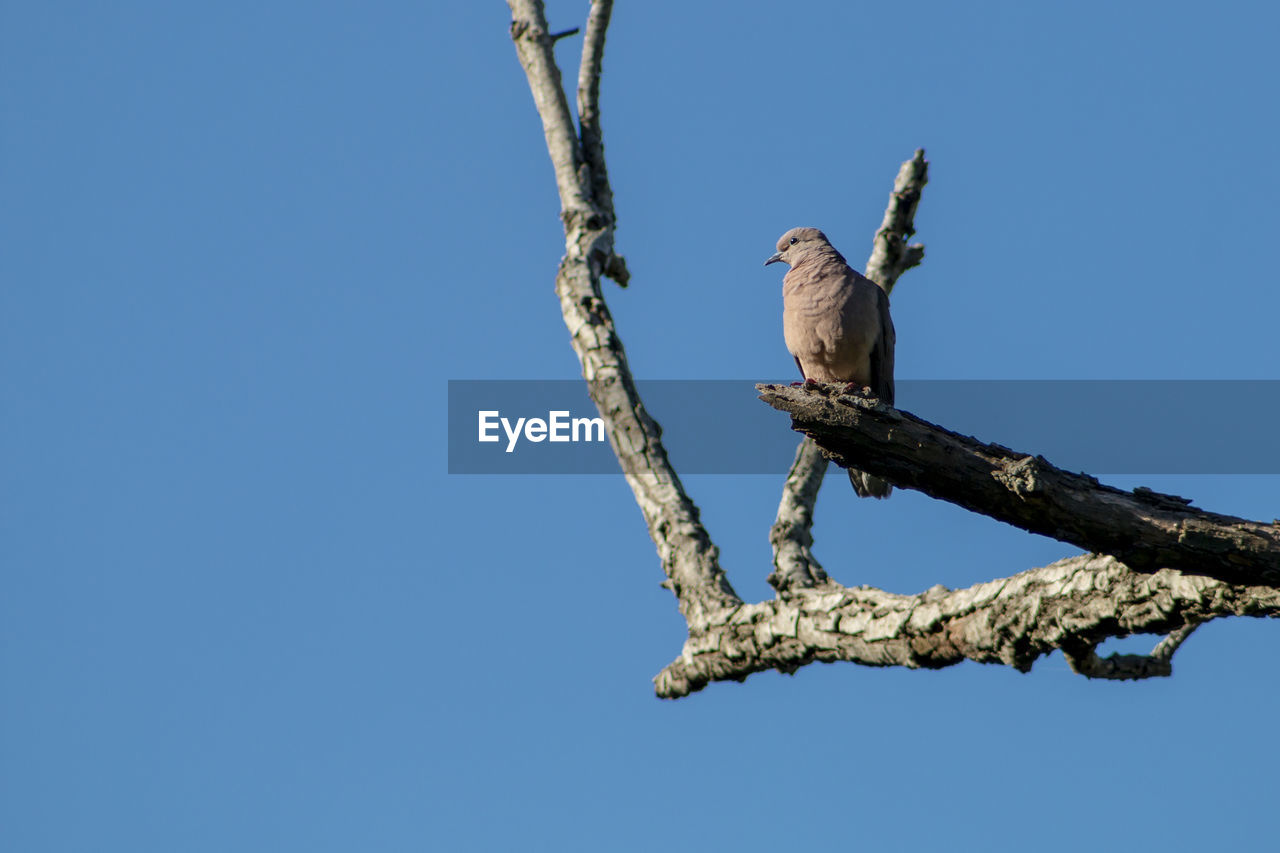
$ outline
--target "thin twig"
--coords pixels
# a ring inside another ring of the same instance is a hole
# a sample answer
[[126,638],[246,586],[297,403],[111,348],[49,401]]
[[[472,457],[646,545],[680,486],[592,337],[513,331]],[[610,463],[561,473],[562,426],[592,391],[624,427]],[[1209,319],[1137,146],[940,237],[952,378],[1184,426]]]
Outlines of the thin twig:
[[594,200],[600,208],[613,214],[614,204],[604,156],[603,137],[600,121],[599,92],[606,31],[611,18],[612,0],[594,0],[590,9],[578,77],[577,102],[579,121],[579,134],[585,162],[590,172],[590,184]]
[[1172,656],[1177,649],[1201,623],[1191,621],[1167,635],[1155,646],[1150,654],[1144,655],[1114,653],[1105,658],[1100,658],[1096,652],[1098,642],[1075,642],[1062,645],[1064,656],[1073,672],[1089,678],[1112,680],[1137,680],[1155,677],[1168,677],[1172,675]]

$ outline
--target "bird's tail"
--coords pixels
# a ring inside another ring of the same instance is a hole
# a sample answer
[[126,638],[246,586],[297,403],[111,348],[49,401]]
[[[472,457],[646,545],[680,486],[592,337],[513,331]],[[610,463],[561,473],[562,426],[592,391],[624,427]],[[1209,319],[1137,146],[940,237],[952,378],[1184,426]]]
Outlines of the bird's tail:
[[851,468],[847,470],[850,481],[859,497],[873,497],[881,499],[889,497],[892,492],[892,486],[886,481],[862,471]]

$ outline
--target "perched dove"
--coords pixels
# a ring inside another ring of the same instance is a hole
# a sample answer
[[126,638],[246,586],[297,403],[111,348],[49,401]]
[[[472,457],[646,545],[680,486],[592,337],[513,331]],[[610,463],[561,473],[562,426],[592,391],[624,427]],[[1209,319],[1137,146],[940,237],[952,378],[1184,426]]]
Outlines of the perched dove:
[[[894,356],[895,334],[889,311],[888,297],[879,286],[848,266],[847,262],[819,229],[803,227],[789,230],[777,242],[777,252],[765,261],[765,265],[780,261],[791,267],[783,279],[784,312],[783,325],[785,342],[805,380],[850,383],[858,388],[869,387],[884,403],[894,403]],[[848,475],[859,497],[887,498],[893,489],[888,483],[865,472],[849,469]]]

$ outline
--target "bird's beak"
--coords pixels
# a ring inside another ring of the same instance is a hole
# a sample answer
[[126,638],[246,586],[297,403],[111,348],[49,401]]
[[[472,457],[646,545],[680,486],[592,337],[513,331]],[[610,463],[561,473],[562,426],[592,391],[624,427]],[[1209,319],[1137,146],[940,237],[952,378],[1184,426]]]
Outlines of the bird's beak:
[[782,256],[782,252],[777,252],[770,256],[764,263],[766,266],[783,260]]

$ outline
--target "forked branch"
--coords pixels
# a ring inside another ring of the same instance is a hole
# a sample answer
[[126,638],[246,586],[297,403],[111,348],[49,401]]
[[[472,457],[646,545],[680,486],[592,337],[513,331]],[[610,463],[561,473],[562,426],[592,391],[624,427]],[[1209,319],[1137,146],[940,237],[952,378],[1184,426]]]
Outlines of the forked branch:
[[641,402],[601,289],[602,274],[626,284],[626,267],[614,251],[614,215],[600,140],[599,77],[611,0],[592,2],[579,81],[579,100],[583,110],[582,138],[575,134],[540,0],[508,0],[513,16],[510,32],[540,115],[559,190],[566,248],[556,279],[556,290],[588,390],[606,426],[606,432],[658,550],[667,578],[665,584],[675,593],[682,613],[691,621],[741,602],[719,566],[718,552],[699,519],[698,510],[682,486],[661,442],[660,430]]
[[[942,667],[967,659],[1028,669],[1037,657],[1060,648],[1075,671],[1090,677],[1131,678],[1169,675],[1172,651],[1201,623],[1225,615],[1276,616],[1280,600],[1270,569],[1224,556],[1215,577],[1181,575],[1160,565],[1204,566],[1171,559],[1179,554],[1167,534],[1157,549],[1137,550],[1099,538],[1152,574],[1135,574],[1113,557],[1084,555],[960,591],[933,588],[912,597],[864,587],[846,588],[830,580],[810,552],[813,504],[827,461],[812,443],[801,445],[772,534],[776,568],[771,580],[784,596],[772,601],[745,605],[729,586],[714,546],[663,448],[658,427],[642,405],[600,287],[602,275],[627,284],[626,266],[614,250],[615,211],[604,158],[598,88],[612,2],[595,0],[588,16],[578,83],[576,131],[553,52],[562,33],[550,34],[541,0],[507,0],[513,15],[511,34],[538,110],[559,191],[566,250],[556,277],[556,290],[584,378],[648,528],[690,633],[682,654],[655,679],[658,695],[674,699],[716,680],[739,680],[764,669],[791,671],[809,662],[843,660],[877,666]],[[875,431],[891,420],[898,430],[908,416],[866,401],[850,402],[832,395],[769,388],[770,402],[788,410],[835,457],[905,486],[921,488],[927,477],[915,468],[880,463],[887,437]],[[938,496],[987,512],[966,492],[1004,491],[998,505],[1053,503],[1045,486],[1060,482],[1038,459],[1017,456],[983,472],[926,454],[948,486]],[[907,244],[928,168],[921,151],[900,170],[866,273],[886,289],[923,257],[923,246]],[[1152,494],[1128,497],[1149,514],[1155,528],[1180,518],[1177,536],[1211,552],[1222,544],[1180,502]],[[1136,632],[1169,634],[1148,656],[1097,657],[1095,648],[1103,639]],[[1234,531],[1241,541],[1268,541],[1280,532],[1248,521]],[[850,410],[877,426],[870,442],[847,431]]]

